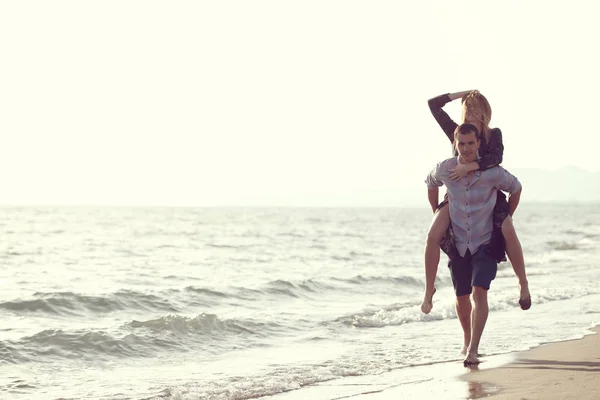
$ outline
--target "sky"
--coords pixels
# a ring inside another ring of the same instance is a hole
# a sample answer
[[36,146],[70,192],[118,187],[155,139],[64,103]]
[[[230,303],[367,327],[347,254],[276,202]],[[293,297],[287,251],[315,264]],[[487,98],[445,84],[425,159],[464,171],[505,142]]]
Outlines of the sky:
[[[571,166],[599,172],[597,151],[600,147],[596,114],[600,89],[598,49],[600,4],[594,1],[412,1],[156,1],[0,1],[0,174],[2,180],[1,205],[307,206],[428,206],[424,178],[436,163],[450,156],[450,144],[428,110],[427,99],[442,93],[478,89],[488,98],[493,109],[492,125],[502,129],[505,148],[503,167],[516,171],[522,168],[553,170]],[[459,122],[460,106],[454,102],[444,108]]]

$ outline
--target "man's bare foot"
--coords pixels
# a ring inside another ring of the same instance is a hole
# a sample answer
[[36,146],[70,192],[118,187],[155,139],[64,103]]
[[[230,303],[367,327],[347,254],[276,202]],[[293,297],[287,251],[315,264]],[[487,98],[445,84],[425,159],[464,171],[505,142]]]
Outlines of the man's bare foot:
[[464,366],[475,365],[480,363],[477,352],[476,351],[474,352],[469,352],[463,362]]
[[432,298],[436,291],[435,287],[434,286],[432,293],[430,294],[426,292],[424,298],[423,302],[421,306],[421,311],[425,314],[429,314],[433,307],[433,305]]
[[519,304],[522,310],[528,310],[531,306],[531,298],[528,286],[528,283],[523,283],[525,284],[520,284],[520,295]]
[[461,351],[461,355],[466,356],[468,347],[468,344],[464,344],[462,349]]
[[[468,345],[464,345],[460,353],[461,355],[466,356],[468,347]],[[479,353],[478,352],[477,357],[481,357],[485,356],[485,354]]]

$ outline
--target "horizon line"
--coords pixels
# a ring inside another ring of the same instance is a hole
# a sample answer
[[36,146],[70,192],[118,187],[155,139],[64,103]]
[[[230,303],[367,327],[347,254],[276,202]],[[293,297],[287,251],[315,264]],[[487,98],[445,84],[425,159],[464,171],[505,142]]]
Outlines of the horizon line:
[[[48,204],[38,203],[22,204],[0,203],[0,208],[83,208],[87,207],[94,208],[214,208],[255,208],[259,209],[270,208],[371,208],[406,208],[427,209],[431,208],[428,204],[420,205],[413,204],[397,205],[384,204],[378,205],[368,205],[364,204],[348,205],[334,205],[330,204],[314,205],[282,204],[278,205],[258,204],[225,204],[219,205],[215,204],[209,205],[171,204],[121,204],[117,203],[111,204],[81,203],[62,203]],[[600,199],[594,199],[592,200],[526,200],[520,201],[519,205],[529,204],[532,205],[538,204],[553,205],[587,205],[600,204]]]

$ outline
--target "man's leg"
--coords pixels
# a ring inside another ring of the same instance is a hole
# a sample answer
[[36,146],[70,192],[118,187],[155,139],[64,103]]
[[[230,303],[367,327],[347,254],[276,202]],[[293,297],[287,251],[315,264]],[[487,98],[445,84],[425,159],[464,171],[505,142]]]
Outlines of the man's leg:
[[457,315],[463,331],[464,341],[463,347],[460,354],[466,355],[469,346],[471,341],[471,319],[472,307],[470,298],[470,294],[461,296],[457,296],[456,301],[456,309]]
[[474,364],[479,363],[478,354],[479,343],[487,320],[489,311],[487,299],[487,289],[476,285],[473,289],[473,294],[474,306],[472,310],[470,319],[471,325],[471,334],[470,343],[468,347],[466,357],[464,361],[467,364]]
[[523,310],[529,309],[531,305],[531,301],[526,274],[522,248],[510,216],[507,216],[502,225],[502,231],[505,241],[506,252],[508,256],[515,274],[519,280],[520,294],[519,304]]
[[471,259],[472,271],[473,300],[474,304],[471,315],[471,340],[464,363],[467,364],[475,364],[479,363],[478,355],[480,340],[485,327],[489,312],[487,296],[491,283],[496,278],[497,268],[497,262],[486,251],[486,245],[480,247]]
[[472,257],[468,250],[464,257],[458,256],[448,263],[456,296],[456,312],[463,331],[463,345],[461,353],[465,355],[472,338],[471,329],[471,320],[472,306],[470,298],[472,290],[472,265],[471,261]]
[[428,314],[433,307],[432,298],[435,292],[434,285],[440,259],[440,242],[450,223],[448,204],[435,213],[435,214],[426,239],[425,252],[425,272],[426,284],[425,293],[421,308],[423,313]]

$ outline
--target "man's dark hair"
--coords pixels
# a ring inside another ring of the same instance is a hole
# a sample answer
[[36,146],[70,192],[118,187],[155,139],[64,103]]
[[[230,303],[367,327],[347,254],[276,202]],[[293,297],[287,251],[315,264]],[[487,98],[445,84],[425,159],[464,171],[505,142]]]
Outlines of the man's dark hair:
[[481,140],[481,135],[477,128],[472,124],[466,123],[465,123],[458,126],[457,127],[454,132],[454,140],[456,140],[458,134],[463,134],[465,135],[474,132],[477,139],[477,140]]

